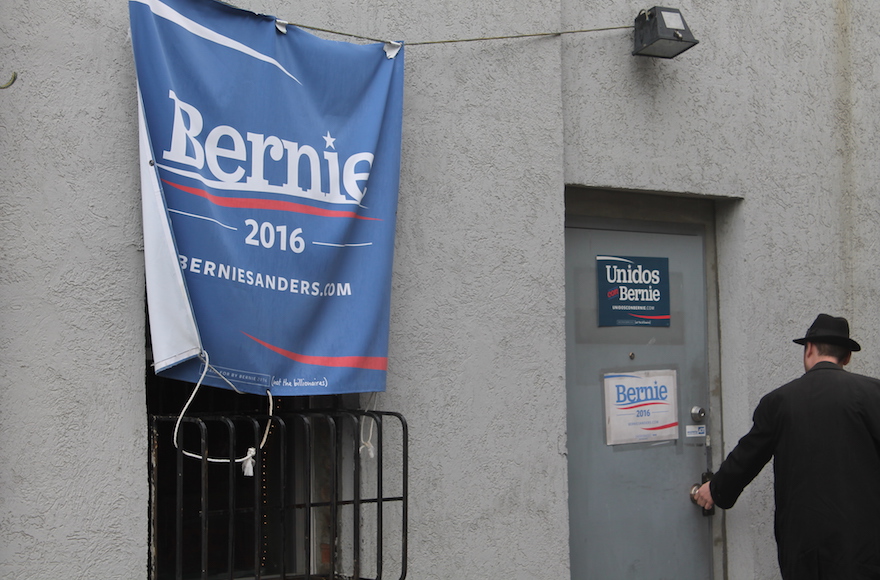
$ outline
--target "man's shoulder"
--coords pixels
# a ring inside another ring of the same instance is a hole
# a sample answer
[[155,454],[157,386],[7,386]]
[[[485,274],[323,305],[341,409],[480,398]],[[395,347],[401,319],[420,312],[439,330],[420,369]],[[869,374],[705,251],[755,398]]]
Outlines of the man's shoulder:
[[880,389],[880,379],[873,377],[849,372],[845,372],[845,380],[860,384],[870,388]]
[[834,385],[845,385],[866,388],[870,390],[876,389],[880,395],[880,379],[865,375],[850,372],[838,365],[827,363],[819,363],[801,376],[792,380],[767,394],[765,398],[773,399],[779,397],[784,397],[807,388]]

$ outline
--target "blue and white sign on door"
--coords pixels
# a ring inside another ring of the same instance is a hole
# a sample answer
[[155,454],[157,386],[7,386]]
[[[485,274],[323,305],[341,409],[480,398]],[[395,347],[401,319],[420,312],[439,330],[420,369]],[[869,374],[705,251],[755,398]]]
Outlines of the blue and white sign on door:
[[612,445],[632,443],[654,442],[678,439],[677,380],[676,370],[648,370],[616,374],[604,374],[604,381],[606,416],[606,445]]
[[655,326],[670,327],[669,262],[668,258],[597,255],[598,326],[602,327],[617,326]]

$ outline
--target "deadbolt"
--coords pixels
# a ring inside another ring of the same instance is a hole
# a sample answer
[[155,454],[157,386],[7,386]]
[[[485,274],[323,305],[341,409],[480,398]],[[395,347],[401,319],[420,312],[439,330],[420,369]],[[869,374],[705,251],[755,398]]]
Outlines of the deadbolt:
[[705,409],[699,406],[694,406],[691,410],[691,417],[694,422],[700,423],[705,419],[706,413]]

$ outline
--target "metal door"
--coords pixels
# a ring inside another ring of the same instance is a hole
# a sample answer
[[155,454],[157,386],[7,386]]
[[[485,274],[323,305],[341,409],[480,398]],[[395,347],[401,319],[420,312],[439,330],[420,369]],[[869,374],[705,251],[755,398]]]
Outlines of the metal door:
[[[707,303],[703,229],[689,226],[638,225],[604,220],[566,229],[566,303],[568,435],[571,580],[706,580],[712,577],[712,518],[690,502],[688,491],[708,468],[709,386]],[[597,257],[622,256],[668,259],[669,326],[598,326]],[[677,439],[607,445],[606,430],[613,420],[606,411],[606,385],[616,375],[650,375],[651,371],[674,371],[677,415],[676,426],[666,430]]]

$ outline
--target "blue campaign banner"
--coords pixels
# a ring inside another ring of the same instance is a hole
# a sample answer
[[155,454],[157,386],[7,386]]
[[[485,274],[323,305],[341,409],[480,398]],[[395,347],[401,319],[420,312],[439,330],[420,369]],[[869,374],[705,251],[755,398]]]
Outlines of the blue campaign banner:
[[669,287],[669,267],[668,258],[652,257],[610,256],[596,256],[597,264],[598,326],[602,327],[617,326],[654,326],[669,327],[671,318]]
[[[403,47],[398,43],[358,45],[321,39],[273,17],[238,9],[214,0],[130,0],[130,23],[141,104],[142,188],[151,333],[156,369],[163,376],[197,382],[208,356],[212,370],[203,378],[206,384],[258,394],[309,395],[384,391],[387,367],[391,276],[399,179],[402,109]],[[181,339],[174,328],[189,327],[191,338]],[[193,324],[181,323],[192,312]]]

